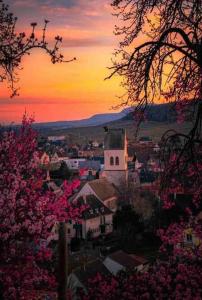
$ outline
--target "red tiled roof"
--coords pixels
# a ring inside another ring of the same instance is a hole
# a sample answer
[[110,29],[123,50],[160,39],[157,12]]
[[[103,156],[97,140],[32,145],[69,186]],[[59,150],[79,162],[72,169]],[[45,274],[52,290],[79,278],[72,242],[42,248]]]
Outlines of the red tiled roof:
[[148,262],[144,257],[142,257],[132,254],[130,254],[131,257],[141,264],[144,264]]
[[135,255],[130,255],[126,253],[121,250],[116,252],[115,252],[109,255],[110,256],[108,257],[117,262],[121,265],[128,269],[132,269],[142,264],[146,263],[146,260],[143,258],[139,257]]
[[101,178],[99,179],[98,179],[91,181],[88,183],[95,193],[100,200],[104,202],[106,200],[113,197],[118,197],[118,192],[114,185],[112,183],[108,182],[106,178]]

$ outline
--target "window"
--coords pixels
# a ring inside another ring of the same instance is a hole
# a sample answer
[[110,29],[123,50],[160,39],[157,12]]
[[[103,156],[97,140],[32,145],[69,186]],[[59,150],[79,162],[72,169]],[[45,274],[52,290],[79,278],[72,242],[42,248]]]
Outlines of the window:
[[186,237],[188,242],[192,242],[192,235],[191,234],[187,234]]
[[101,225],[105,224],[105,216],[100,216],[100,223]]
[[115,165],[119,165],[119,157],[116,157],[115,163],[117,164]]
[[114,165],[114,159],[111,155],[110,160],[110,165]]

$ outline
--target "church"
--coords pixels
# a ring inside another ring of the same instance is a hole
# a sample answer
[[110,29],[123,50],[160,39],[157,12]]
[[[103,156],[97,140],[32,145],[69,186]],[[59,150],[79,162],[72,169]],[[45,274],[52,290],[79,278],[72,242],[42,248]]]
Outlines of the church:
[[125,129],[108,129],[107,129],[104,141],[104,168],[99,179],[88,181],[83,185],[78,193],[73,196],[72,201],[79,201],[82,199],[83,203],[88,205],[88,214],[82,218],[81,237],[85,239],[90,232],[93,238],[98,236],[101,234],[107,234],[113,232],[113,216],[118,208],[121,187],[128,184],[128,171],[127,162],[128,158],[127,149],[127,141]]
[[127,163],[128,161],[127,144],[127,140],[126,133],[125,129],[119,128],[107,128],[105,129],[106,133],[104,141],[104,169],[102,173],[102,177],[105,177],[108,181],[112,183],[116,186],[118,187],[121,185],[127,185],[128,183],[128,167]]

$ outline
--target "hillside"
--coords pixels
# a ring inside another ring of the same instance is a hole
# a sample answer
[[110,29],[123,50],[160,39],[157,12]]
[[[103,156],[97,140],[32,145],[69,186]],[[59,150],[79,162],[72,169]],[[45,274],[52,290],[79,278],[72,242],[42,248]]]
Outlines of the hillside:
[[[53,130],[72,128],[86,127],[103,125],[106,123],[121,120],[125,121],[134,119],[133,113],[130,108],[125,108],[127,109],[123,109],[121,112],[115,113],[109,113],[97,114],[85,119],[80,120],[68,121],[61,121],[41,123],[37,123],[33,126],[38,129],[55,129]],[[175,117],[174,116],[171,112],[171,105],[169,104],[161,104],[157,105],[151,105],[147,108],[146,113],[146,117],[148,121],[161,122],[166,122],[175,121]]]
[[[103,142],[104,136],[104,131],[103,127],[108,126],[112,128],[117,128],[121,127],[126,129],[129,139],[134,139],[135,131],[135,127],[134,116],[130,109],[126,108],[122,112],[118,113],[104,114],[99,114],[95,115],[90,118],[82,120],[76,121],[53,122],[40,124],[39,123],[35,125],[41,134],[48,136],[49,135],[64,135],[68,136],[72,143],[84,143],[90,140],[96,140],[99,142]],[[191,123],[187,122],[183,124],[176,123],[176,117],[174,113],[171,108],[171,104],[160,104],[158,105],[150,105],[146,112],[146,117],[147,121],[143,122],[138,133],[138,136],[149,136],[155,141],[159,141],[164,132],[170,129],[174,129],[183,133],[187,133],[191,127]]]
[[[146,119],[147,121],[158,122],[175,122],[176,120],[176,115],[172,108],[172,104],[170,103],[167,103],[163,104],[159,104],[149,105],[146,110],[145,113]],[[133,112],[128,112],[126,116],[123,117],[123,120],[134,120],[134,116]]]
[[[103,128],[103,124],[102,126],[95,126],[87,127],[73,128],[63,129],[43,130],[40,132],[44,135],[66,135],[71,137],[71,143],[84,143],[90,140],[95,140],[99,142],[103,142],[104,137],[105,133]],[[157,122],[147,121],[142,124],[139,131],[138,136],[150,136],[154,141],[158,142],[161,138],[164,132],[170,129],[174,129],[181,132],[186,133],[191,129],[191,123],[187,122],[183,124],[178,124],[175,122],[170,123],[168,122]],[[130,120],[119,120],[113,122],[107,123],[104,125],[114,128],[125,128],[127,133],[128,138],[134,140],[135,128],[134,121]]]
[[97,114],[85,119],[69,121],[59,121],[53,122],[37,123],[33,126],[38,129],[59,129],[74,128],[79,127],[98,126],[104,124],[107,122],[114,121],[121,119],[126,116],[127,112],[124,110],[118,113],[109,113]]

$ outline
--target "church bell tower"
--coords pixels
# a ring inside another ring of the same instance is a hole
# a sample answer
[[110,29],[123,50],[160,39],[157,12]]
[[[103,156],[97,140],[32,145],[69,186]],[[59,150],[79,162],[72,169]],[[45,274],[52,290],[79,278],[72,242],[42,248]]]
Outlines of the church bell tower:
[[106,135],[104,141],[104,175],[108,180],[110,182],[114,183],[117,187],[122,185],[123,184],[128,184],[128,168],[127,163],[128,159],[127,148],[127,142],[126,133],[125,129],[120,128],[114,129],[105,129],[106,133]]

